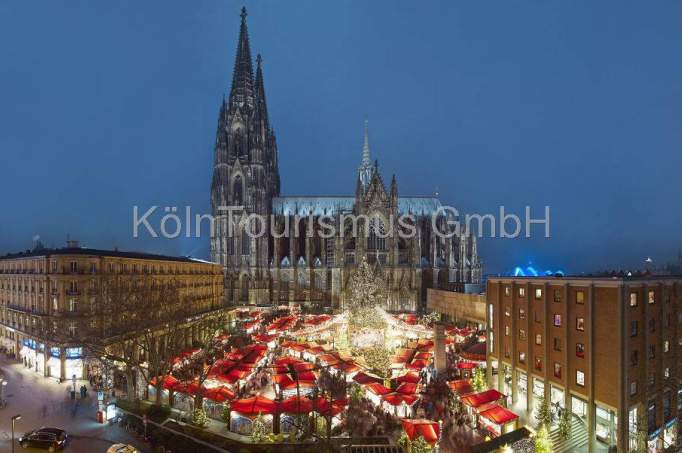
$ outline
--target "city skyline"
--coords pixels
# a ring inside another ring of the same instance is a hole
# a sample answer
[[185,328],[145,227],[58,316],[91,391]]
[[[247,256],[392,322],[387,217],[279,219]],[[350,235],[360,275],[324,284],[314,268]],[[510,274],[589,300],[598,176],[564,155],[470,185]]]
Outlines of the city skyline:
[[[486,274],[508,272],[530,261],[543,268],[561,268],[570,273],[642,266],[649,255],[658,266],[677,256],[682,213],[674,209],[679,189],[677,172],[682,135],[673,125],[682,101],[682,64],[669,58],[682,40],[672,9],[611,9],[605,6],[556,5],[539,8],[460,6],[382,8],[380,4],[264,5],[248,3],[253,52],[262,54],[270,117],[277,133],[283,194],[313,193],[347,195],[361,156],[363,120],[369,118],[373,156],[378,159],[385,177],[395,172],[402,192],[423,195],[440,194],[441,201],[466,213],[496,213],[501,204],[518,213],[527,205],[540,213],[546,204],[552,207],[552,238],[524,240],[483,239],[478,243]],[[48,246],[62,246],[68,234],[88,246],[208,257],[208,240],[180,238],[172,241],[132,238],[132,206],[191,206],[204,213],[210,213],[208,192],[216,112],[222,95],[229,92],[240,4],[199,3],[191,13],[172,4],[153,28],[154,7],[141,4],[132,20],[125,9],[56,8],[48,6],[3,27],[3,34],[22,37],[3,51],[7,67],[0,78],[8,89],[0,113],[0,143],[7,156],[3,182],[7,211],[13,221],[0,224],[0,254],[28,249],[37,233]],[[578,23],[603,20],[607,12],[619,18],[581,31]],[[379,33],[371,27],[384,13],[386,24]],[[30,12],[18,5],[2,7],[20,15]],[[404,36],[403,27],[414,30],[414,36]],[[49,12],[61,19],[48,22]],[[87,33],[89,44],[77,38]],[[40,183],[23,186],[29,178]]]

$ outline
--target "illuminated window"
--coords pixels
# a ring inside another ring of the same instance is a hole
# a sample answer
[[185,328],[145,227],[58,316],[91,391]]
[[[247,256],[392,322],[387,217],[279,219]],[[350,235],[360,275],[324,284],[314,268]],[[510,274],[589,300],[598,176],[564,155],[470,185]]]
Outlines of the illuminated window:
[[655,302],[655,291],[651,290],[649,290],[648,293],[648,303],[650,304],[654,304]]
[[583,371],[577,370],[576,373],[576,384],[580,386],[584,387],[585,383],[585,376]]
[[536,289],[535,290],[535,299],[539,300],[542,299],[542,289],[538,288]]
[[580,290],[576,292],[576,303],[580,304],[584,304],[584,292],[581,290]]
[[524,287],[520,287],[519,290],[519,297],[524,297],[525,295],[525,289]]
[[638,382],[634,381],[630,383],[630,395],[633,396],[637,394],[637,383]]
[[526,334],[525,330],[521,329],[519,331],[519,339],[522,340],[526,340]]
[[510,328],[507,324],[505,327],[505,336],[509,336],[510,330]]
[[665,353],[669,352],[670,348],[670,344],[669,340],[665,340],[663,344],[663,352]]
[[505,286],[504,288],[505,296],[510,296],[511,294],[511,288],[509,286]]
[[582,358],[584,358],[585,352],[584,344],[582,343],[576,343],[576,356]]
[[630,293],[630,305],[631,307],[635,307],[638,305],[637,294],[638,293]]
[[584,318],[580,317],[579,317],[577,318],[576,319],[576,329],[579,331],[584,331]]
[[536,334],[535,340],[535,344],[537,345],[541,345],[542,343],[542,335],[540,334]]
[[561,315],[559,314],[554,314],[553,317],[553,323],[555,327],[561,327]]
[[668,367],[667,366],[664,370],[664,378],[667,379],[670,377],[670,368]]
[[525,352],[520,352],[519,355],[519,362],[523,364],[525,364],[526,355]]
[[526,316],[525,309],[521,308],[519,310],[519,319],[526,319]]
[[543,362],[542,357],[536,357],[535,360],[535,369],[538,371],[542,371],[543,366]]
[[561,378],[562,374],[562,368],[560,363],[555,362],[554,365],[554,376],[558,378]]

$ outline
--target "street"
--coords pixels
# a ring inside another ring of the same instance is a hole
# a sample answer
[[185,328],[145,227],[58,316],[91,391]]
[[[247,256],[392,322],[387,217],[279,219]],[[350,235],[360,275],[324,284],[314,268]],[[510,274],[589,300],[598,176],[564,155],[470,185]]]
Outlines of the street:
[[71,381],[60,384],[54,379],[44,377],[39,373],[26,369],[23,365],[6,359],[3,355],[0,359],[0,369],[7,383],[2,393],[8,403],[6,407],[0,409],[0,452],[11,452],[11,416],[21,415],[15,426],[15,448],[17,452],[42,452],[47,450],[29,448],[24,450],[18,444],[16,439],[25,432],[44,426],[58,427],[66,430],[71,439],[64,450],[69,453],[104,453],[111,444],[118,443],[132,444],[145,453],[149,453],[150,449],[142,442],[116,425],[100,424],[96,422],[96,394],[91,390],[87,381],[77,381],[77,388],[85,384],[88,388],[88,396],[81,400],[78,394],[76,402],[70,399],[68,392]]

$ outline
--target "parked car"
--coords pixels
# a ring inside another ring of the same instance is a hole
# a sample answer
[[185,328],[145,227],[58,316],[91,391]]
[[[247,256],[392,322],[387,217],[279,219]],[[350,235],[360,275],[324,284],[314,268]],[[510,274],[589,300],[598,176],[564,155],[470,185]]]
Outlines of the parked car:
[[34,447],[39,448],[46,449],[51,453],[63,448],[66,444],[68,437],[67,433],[62,429],[50,427],[42,427],[40,428],[26,433],[19,438],[19,443],[22,448]]
[[108,453],[140,453],[140,450],[130,445],[122,444],[114,444],[105,452]]

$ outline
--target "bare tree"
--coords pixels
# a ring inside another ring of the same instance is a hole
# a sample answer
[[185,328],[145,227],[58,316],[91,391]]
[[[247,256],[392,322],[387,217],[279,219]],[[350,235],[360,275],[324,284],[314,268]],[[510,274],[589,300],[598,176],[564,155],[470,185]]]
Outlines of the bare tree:
[[127,378],[127,395],[130,400],[137,394],[135,387],[135,373],[139,375],[146,384],[156,388],[156,402],[159,403],[164,380],[173,368],[177,356],[187,345],[187,328],[201,322],[201,317],[194,315],[192,300],[183,290],[186,285],[172,278],[144,275],[116,275],[101,278],[90,292],[89,308],[80,315],[79,340],[90,354],[104,361],[114,362],[123,368]]

